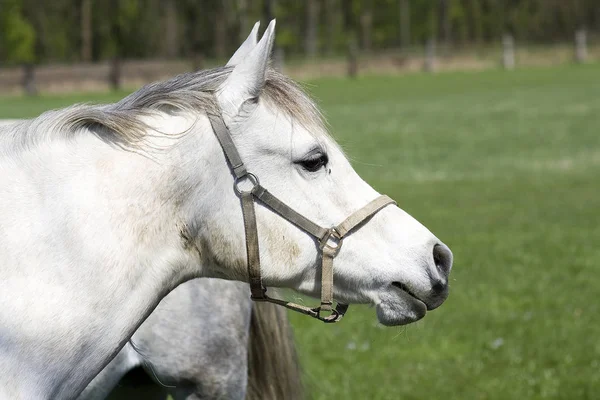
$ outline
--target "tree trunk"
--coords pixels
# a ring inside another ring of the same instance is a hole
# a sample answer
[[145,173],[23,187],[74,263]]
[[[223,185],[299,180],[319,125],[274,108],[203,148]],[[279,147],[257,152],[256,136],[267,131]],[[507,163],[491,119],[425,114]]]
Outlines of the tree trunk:
[[239,42],[242,43],[246,38],[249,33],[250,27],[249,19],[248,4],[248,0],[238,0],[239,16],[239,26],[240,30],[239,35]]
[[475,42],[478,46],[482,43],[483,37],[483,26],[481,5],[478,0],[469,0],[469,12],[470,20],[471,40]]
[[[276,0],[264,0],[264,4],[263,12],[266,20],[266,24],[269,24],[271,20],[275,18],[275,16]],[[277,54],[278,48],[277,44],[278,43],[274,42],[272,52],[273,54]]]
[[264,3],[264,12],[267,25],[274,17],[275,19],[275,10],[276,0],[265,0]]
[[361,46],[365,51],[369,51],[373,45],[371,40],[372,36],[372,0],[367,0],[364,5],[360,18],[361,32]]
[[109,85],[113,90],[117,90],[121,88],[121,61],[123,42],[121,27],[119,23],[118,13],[119,11],[119,0],[111,0],[111,12],[110,19],[111,23],[110,27],[111,31],[111,39],[113,40],[115,47],[115,52],[111,60],[109,76]]
[[343,19],[343,29],[346,39],[346,50],[348,54],[349,64],[349,69],[348,73],[351,77],[356,75],[356,56],[358,39],[357,33],[356,20],[350,0],[341,0],[341,8]]
[[439,17],[438,21],[439,23],[439,36],[440,42],[444,51],[449,47],[450,40],[451,30],[449,9],[451,0],[439,0],[439,9],[438,7]]
[[81,60],[84,62],[90,62],[92,59],[92,0],[82,0],[81,5]]
[[317,34],[318,24],[319,4],[317,0],[306,0],[306,9],[307,13],[306,18],[305,46],[305,52],[308,57],[312,58],[316,56],[317,50]]
[[200,16],[201,11],[198,6],[191,5],[193,6],[186,10],[188,25],[188,33],[190,42],[192,69],[194,71],[198,71],[204,68],[204,58],[202,42],[202,29],[203,25]]
[[409,0],[398,0],[399,22],[399,30],[398,28],[399,36],[399,44],[402,49],[405,50],[410,46],[410,9]]
[[343,19],[344,30],[347,36],[351,36],[355,35],[356,25],[354,14],[351,6],[351,2],[348,0],[341,0],[341,4]]
[[215,51],[215,56],[219,59],[224,59],[226,56],[226,41],[227,25],[225,12],[224,7],[222,1],[217,1],[215,5],[214,25],[215,45],[214,49]]
[[335,45],[335,40],[336,30],[338,18],[338,11],[337,7],[338,5],[336,0],[326,0],[325,3],[326,25],[325,50],[328,55],[333,54]]
[[164,57],[169,58],[176,58],[178,51],[178,26],[177,15],[176,0],[165,0],[165,12],[164,16],[165,30],[165,37],[163,53]]

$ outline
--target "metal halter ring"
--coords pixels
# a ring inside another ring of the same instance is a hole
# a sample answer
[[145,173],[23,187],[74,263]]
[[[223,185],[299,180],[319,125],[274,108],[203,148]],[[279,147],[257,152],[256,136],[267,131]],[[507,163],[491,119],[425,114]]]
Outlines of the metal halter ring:
[[319,320],[326,323],[334,323],[340,320],[343,315],[337,310],[335,308],[328,312],[331,313],[327,316],[322,316],[321,313],[320,307],[315,307],[317,308],[311,309],[317,314],[313,316]]
[[338,231],[334,228],[329,228],[326,233],[320,240],[319,247],[320,250],[327,248],[332,251],[333,251],[333,255],[337,255],[342,245],[342,238]]
[[[233,185],[235,193],[239,196],[243,194],[252,192],[254,189],[260,185],[259,179],[253,174],[249,172],[248,173],[242,176],[236,178]],[[239,186],[240,182],[242,182],[247,179],[248,180],[249,180],[252,185],[252,189],[245,191],[240,189]]]

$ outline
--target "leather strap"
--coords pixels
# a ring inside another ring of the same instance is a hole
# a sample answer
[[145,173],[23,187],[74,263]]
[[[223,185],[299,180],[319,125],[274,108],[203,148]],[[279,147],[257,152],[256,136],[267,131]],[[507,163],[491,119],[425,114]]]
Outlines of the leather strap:
[[323,248],[321,275],[321,299],[320,310],[329,312],[332,310],[333,302],[333,261],[336,251],[327,247]]
[[[252,299],[256,301],[267,301],[313,317],[325,322],[336,322],[340,320],[348,309],[348,305],[340,303],[333,310],[333,261],[341,247],[344,237],[383,208],[395,202],[387,196],[380,196],[352,214],[345,220],[335,227],[327,229],[322,227],[300,214],[273,195],[260,184],[256,176],[248,172],[237,150],[225,123],[220,115],[208,115],[213,130],[222,148],[228,163],[235,177],[234,189],[240,198],[241,202],[245,230],[248,273]],[[254,199],[256,198],[276,213],[300,229],[311,235],[318,241],[321,254],[321,303],[319,307],[312,308],[283,300],[271,298],[266,294],[267,289],[263,286],[260,271],[260,256]],[[242,179],[248,179],[253,186],[251,190],[245,191],[241,190],[238,185]],[[331,314],[322,317],[321,312],[326,312]]]
[[260,269],[260,258],[258,238],[258,233],[256,221],[254,201],[252,194],[248,192],[241,194],[241,200],[244,223],[246,242],[249,281],[252,299],[265,297],[266,290],[262,284]]
[[223,150],[229,165],[233,172],[236,178],[240,178],[244,176],[248,173],[244,164],[239,154],[227,127],[226,126],[221,116],[217,115],[207,114],[214,132]]
[[276,299],[265,296],[264,298],[258,299],[253,299],[256,301],[264,301],[285,307],[289,309],[312,317],[320,320],[326,323],[338,322],[344,315],[348,309],[348,305],[340,303],[337,304],[335,309],[332,310],[330,315],[324,316],[320,314],[322,308],[318,307],[312,308],[287,301],[278,299]]
[[344,221],[335,227],[336,230],[342,238],[359,225],[366,222],[372,216],[385,207],[391,204],[396,204],[395,201],[386,195],[381,195],[370,202],[362,208],[353,213]]
[[321,241],[322,257],[322,267],[321,280],[322,284],[321,293],[321,310],[326,311],[330,311],[333,304],[333,260],[339,251],[342,245],[344,237],[359,225],[365,222],[376,213],[388,205],[392,204],[396,204],[394,200],[385,195],[381,195],[362,208],[353,213],[347,219],[328,231],[329,236],[322,237]]
[[266,189],[258,184],[253,190],[253,193],[256,197],[258,199],[276,213],[296,226],[314,237],[318,239],[322,238],[326,233],[327,229],[323,228],[297,212],[277,198]]

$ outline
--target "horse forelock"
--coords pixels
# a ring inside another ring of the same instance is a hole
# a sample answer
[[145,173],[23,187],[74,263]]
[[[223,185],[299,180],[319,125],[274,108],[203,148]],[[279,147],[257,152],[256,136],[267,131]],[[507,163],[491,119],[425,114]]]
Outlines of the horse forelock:
[[[63,109],[46,112],[34,119],[14,124],[3,129],[8,133],[1,138],[6,145],[8,140],[13,147],[29,147],[57,137],[73,137],[76,133],[86,130],[101,134],[106,139],[127,147],[136,148],[142,147],[147,134],[155,134],[156,130],[145,121],[144,117],[159,112],[208,113],[218,113],[219,109],[215,93],[234,68],[226,66],[207,70],[179,75],[169,80],[153,83],[145,86],[114,104],[77,104]],[[260,97],[279,110],[291,119],[299,123],[315,134],[327,134],[324,119],[315,103],[295,81],[270,68]]]

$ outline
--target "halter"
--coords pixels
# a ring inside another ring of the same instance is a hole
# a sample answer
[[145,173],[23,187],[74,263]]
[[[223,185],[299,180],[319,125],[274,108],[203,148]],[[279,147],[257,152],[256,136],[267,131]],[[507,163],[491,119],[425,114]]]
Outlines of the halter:
[[[215,134],[222,148],[230,168],[235,178],[233,187],[236,194],[241,200],[244,223],[249,280],[252,300],[270,302],[307,315],[327,323],[336,322],[340,320],[348,309],[348,305],[340,303],[333,309],[333,260],[339,252],[345,236],[386,206],[392,204],[396,204],[394,200],[383,194],[352,214],[337,226],[329,228],[322,227],[292,209],[260,185],[258,177],[248,171],[242,160],[221,115],[208,115]],[[283,300],[271,298],[266,293],[267,289],[263,286],[260,271],[260,260],[257,225],[254,204],[255,200],[259,201],[277,214],[316,239],[321,257],[321,302],[319,306],[312,308]],[[252,184],[252,188],[248,190],[241,190],[240,185],[244,180]],[[329,312],[328,316],[322,316],[320,312]]]

